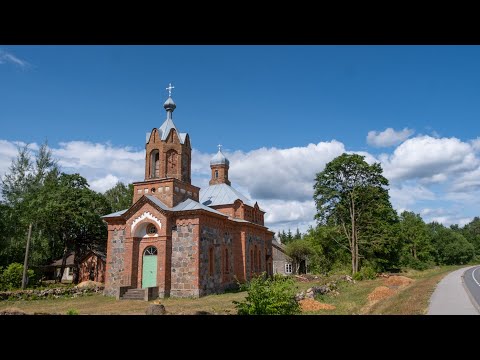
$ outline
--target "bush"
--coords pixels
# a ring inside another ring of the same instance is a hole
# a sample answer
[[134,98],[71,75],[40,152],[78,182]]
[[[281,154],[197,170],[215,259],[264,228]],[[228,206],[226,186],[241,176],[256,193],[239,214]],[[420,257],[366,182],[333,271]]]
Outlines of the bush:
[[415,270],[423,271],[433,267],[433,264],[430,262],[424,262],[418,259],[411,258],[408,264],[408,266],[411,268]]
[[[20,288],[22,283],[23,271],[23,265],[19,263],[12,263],[4,270],[1,276],[0,284],[1,286],[1,290],[11,290]],[[27,278],[33,279],[34,275],[34,271],[30,269],[27,272]]]
[[353,279],[356,280],[360,281],[363,280],[375,279],[376,277],[376,271],[370,266],[363,266],[353,277]]
[[66,313],[66,315],[77,315],[79,314],[77,310],[75,309],[69,309]]
[[248,294],[244,302],[233,301],[238,311],[238,315],[291,315],[300,313],[300,307],[295,298],[296,292],[296,288],[294,279],[278,274],[273,277],[267,277],[265,273],[261,274],[263,275],[253,278],[246,286]]

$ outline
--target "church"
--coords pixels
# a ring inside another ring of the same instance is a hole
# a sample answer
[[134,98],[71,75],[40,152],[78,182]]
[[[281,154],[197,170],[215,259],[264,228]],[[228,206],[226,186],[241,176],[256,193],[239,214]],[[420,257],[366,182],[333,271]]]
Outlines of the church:
[[191,146],[189,134],[180,132],[173,121],[173,113],[176,107],[171,95],[172,88],[170,84],[168,98],[164,104],[166,119],[159,128],[154,128],[146,135],[145,180],[134,183],[133,203],[131,207],[102,217],[108,226],[105,284],[105,294],[127,299],[150,299],[160,297],[198,297],[214,293],[220,293],[263,272],[273,274],[272,243],[274,233],[264,226],[265,211],[231,186],[228,174],[229,162],[219,147],[218,152],[210,161],[211,175],[209,186],[201,189],[191,183]]

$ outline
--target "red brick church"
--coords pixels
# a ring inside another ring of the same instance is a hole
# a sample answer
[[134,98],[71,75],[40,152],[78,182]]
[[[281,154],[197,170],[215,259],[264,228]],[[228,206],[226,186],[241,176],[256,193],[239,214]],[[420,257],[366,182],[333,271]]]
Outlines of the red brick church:
[[169,96],[164,105],[167,120],[158,128],[154,128],[146,137],[145,180],[134,183],[133,205],[129,208],[103,217],[108,225],[108,236],[105,293],[120,298],[190,297],[197,297],[220,292],[235,285],[238,281],[243,282],[262,272],[272,273],[272,241],[274,234],[264,226],[264,211],[232,187],[228,176],[229,162],[219,147],[218,153],[210,160],[211,176],[208,187],[201,189],[191,183],[191,146],[189,134],[178,132],[172,116],[176,106],[171,96],[172,86],[168,86]]

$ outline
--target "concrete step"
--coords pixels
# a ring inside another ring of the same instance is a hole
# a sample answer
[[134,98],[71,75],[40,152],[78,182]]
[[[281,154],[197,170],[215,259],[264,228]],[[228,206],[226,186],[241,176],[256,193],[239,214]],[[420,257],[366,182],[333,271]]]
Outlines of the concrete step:
[[121,299],[130,300],[144,300],[145,293],[145,289],[129,289],[122,297]]

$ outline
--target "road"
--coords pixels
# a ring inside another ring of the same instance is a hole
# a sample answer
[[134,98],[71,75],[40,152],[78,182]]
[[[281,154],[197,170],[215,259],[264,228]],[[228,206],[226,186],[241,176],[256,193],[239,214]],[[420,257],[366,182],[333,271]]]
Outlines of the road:
[[467,288],[472,301],[472,302],[476,302],[476,307],[480,312],[480,266],[476,266],[465,271],[463,278],[464,283]]
[[[472,267],[467,267],[451,272],[439,282],[430,300],[428,315],[479,315],[480,313],[472,302],[471,297],[480,300],[480,286],[476,282],[480,283],[480,266],[474,266]],[[470,296],[466,289],[467,285],[473,296]]]

